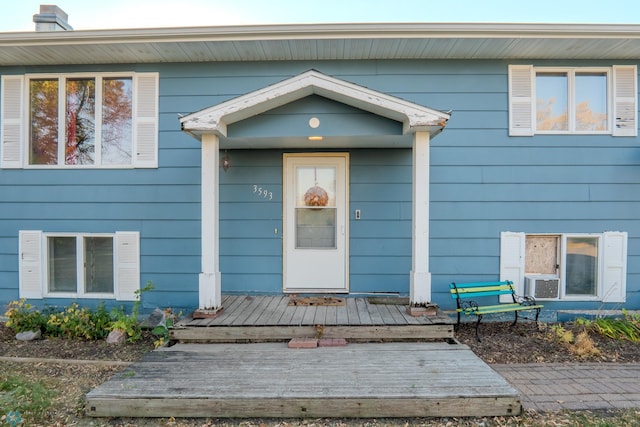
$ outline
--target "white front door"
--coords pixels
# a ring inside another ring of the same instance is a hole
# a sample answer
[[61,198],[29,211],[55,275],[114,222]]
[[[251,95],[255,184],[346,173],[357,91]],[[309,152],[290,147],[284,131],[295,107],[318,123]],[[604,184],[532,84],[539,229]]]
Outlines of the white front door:
[[348,292],[348,153],[332,153],[310,154],[284,154],[284,196],[283,273],[283,287],[285,292],[316,292],[321,293]]

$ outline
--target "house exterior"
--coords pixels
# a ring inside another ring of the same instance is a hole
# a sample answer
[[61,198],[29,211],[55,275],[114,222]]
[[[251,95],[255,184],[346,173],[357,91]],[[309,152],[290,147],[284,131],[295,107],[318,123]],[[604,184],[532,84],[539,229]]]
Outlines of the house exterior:
[[0,34],[0,305],[25,297],[35,304],[64,305],[76,300],[85,304],[130,302],[148,281],[155,287],[144,296],[144,307],[220,309],[223,294],[280,294],[407,295],[415,306],[434,302],[442,308],[454,308],[448,285],[452,282],[513,280],[521,294],[532,293],[545,303],[545,310],[640,308],[640,146],[637,131],[640,25],[472,24],[340,24],[73,31],[61,10],[52,7],[35,16],[42,31]]

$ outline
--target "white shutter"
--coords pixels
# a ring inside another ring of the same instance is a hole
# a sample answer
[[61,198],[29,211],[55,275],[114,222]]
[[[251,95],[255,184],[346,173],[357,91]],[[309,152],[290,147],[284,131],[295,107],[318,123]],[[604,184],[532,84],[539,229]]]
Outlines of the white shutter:
[[613,66],[614,117],[613,132],[613,136],[637,136],[637,71],[636,66]]
[[[509,280],[513,282],[517,295],[524,295],[525,250],[525,244],[526,238],[525,233],[517,232],[502,232],[500,239],[500,281]],[[512,298],[508,295],[500,295],[500,302],[505,303],[513,302]]]
[[24,76],[2,76],[2,80],[1,95],[2,95],[0,116],[1,124],[1,145],[0,149],[1,153],[1,159],[0,166],[3,168],[22,168],[23,130],[23,106],[24,98],[23,94],[24,82]]
[[625,303],[626,299],[626,279],[627,273],[626,269],[627,261],[627,232],[605,232],[603,239],[603,302]]
[[534,132],[535,117],[534,100],[534,75],[533,66],[529,65],[509,65],[508,70],[509,104],[509,136],[532,136]]
[[134,76],[134,87],[135,91],[134,102],[134,136],[133,159],[133,166],[140,168],[158,168],[158,129],[159,81],[159,77],[158,73],[141,73]]
[[115,236],[115,246],[116,252],[115,256],[116,264],[116,279],[115,288],[116,300],[133,301],[137,298],[135,292],[140,289],[140,255],[139,232],[117,232]]
[[43,299],[43,261],[43,253],[42,248],[43,244],[42,231],[19,231],[19,297],[31,299]]

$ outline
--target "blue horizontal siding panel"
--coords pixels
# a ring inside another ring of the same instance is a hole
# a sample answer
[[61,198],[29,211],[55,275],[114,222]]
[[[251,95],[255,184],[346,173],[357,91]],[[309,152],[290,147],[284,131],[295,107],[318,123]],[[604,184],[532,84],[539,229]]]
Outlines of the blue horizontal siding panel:
[[246,255],[228,256],[220,256],[220,270],[226,274],[239,274],[250,272],[253,274],[282,274],[282,256],[266,256],[262,254],[255,256]]
[[59,202],[72,203],[96,203],[100,204],[121,202],[132,203],[200,203],[200,187],[193,185],[126,185],[71,185],[65,186],[45,184],[41,185],[22,185],[0,186],[0,199],[5,203],[15,202],[24,203],[32,202],[43,203],[55,203]]
[[352,275],[350,279],[350,292],[356,294],[392,293],[407,295],[409,294],[409,272],[402,274],[395,275],[391,274],[377,275],[370,274]]
[[572,202],[540,201],[536,202],[506,201],[502,202],[486,201],[484,202],[436,202],[432,204],[432,219],[465,220],[472,220],[477,221],[502,219],[507,220],[519,219],[562,220],[566,219],[581,220],[597,220],[605,218],[609,220],[627,220],[634,219],[640,211],[640,202]]
[[221,253],[227,256],[265,256],[265,254],[280,257],[281,262],[283,243],[281,237],[281,230],[279,229],[277,234],[274,233],[273,237],[269,238],[221,238],[219,244]]
[[369,256],[390,256],[411,257],[411,238],[402,239],[396,238],[387,238],[385,239],[377,237],[373,238],[367,238],[351,239],[350,246],[350,255],[353,257],[358,256],[362,257]]
[[580,184],[590,184],[594,183],[603,184],[636,184],[640,179],[637,166],[591,166],[587,168],[567,165],[563,166],[548,166],[544,165],[528,166],[521,165],[517,166],[506,165],[496,166],[458,166],[450,165],[444,166],[432,165],[431,170],[432,184],[465,183],[522,183],[526,184],[533,183],[566,183],[570,179],[569,183]]
[[3,204],[3,208],[0,212],[0,219],[32,219],[36,220],[42,218],[57,219],[55,218],[75,219],[94,218],[108,220],[132,220],[139,219],[158,220],[179,219],[196,220],[200,218],[200,203],[163,203],[159,201],[152,203],[75,203],[70,202],[64,203],[11,203]]
[[399,236],[411,236],[411,221],[361,221],[356,224],[352,224],[350,228],[350,235],[352,239],[361,238],[369,238],[373,237],[384,238],[396,238]]
[[448,202],[459,201],[472,202],[476,201],[489,202],[494,201],[498,202],[511,201],[533,202],[538,201],[582,202],[592,200],[592,186],[585,184],[499,184],[495,183],[490,185],[484,184],[432,184],[430,194],[432,202]]
[[411,270],[411,257],[409,256],[402,257],[402,256],[352,256],[350,258],[350,271],[352,275],[365,274],[404,274]]
[[383,198],[387,202],[394,202],[411,201],[411,184],[383,184],[379,183],[369,184],[354,184],[352,183],[350,188],[351,192],[351,201],[352,203],[364,201],[377,201]]
[[[533,165],[552,166],[584,166],[583,173],[588,173],[590,166],[623,166],[636,165],[638,161],[634,156],[637,152],[637,147],[618,147],[614,150],[610,149],[580,146],[580,156],[576,155],[576,147],[525,147],[513,145],[505,147],[465,147],[463,157],[460,151],[453,148],[445,149],[441,147],[432,151],[432,162],[440,166],[452,165],[475,166],[481,165],[487,167],[493,165],[497,166],[508,165],[512,166],[516,165],[529,166]],[[566,179],[571,177],[565,176]]]
[[222,272],[222,292],[232,294],[274,294],[282,292],[282,274],[263,274],[226,274]]
[[201,249],[201,238],[189,238],[191,239],[177,237],[173,238],[157,237],[151,237],[143,236],[140,243],[141,247],[141,253],[151,256],[169,256],[174,254],[178,254],[192,256],[200,257]]
[[200,270],[200,257],[174,254],[167,256],[149,256],[145,254],[141,254],[141,270],[148,274],[161,274],[165,273],[184,274]]

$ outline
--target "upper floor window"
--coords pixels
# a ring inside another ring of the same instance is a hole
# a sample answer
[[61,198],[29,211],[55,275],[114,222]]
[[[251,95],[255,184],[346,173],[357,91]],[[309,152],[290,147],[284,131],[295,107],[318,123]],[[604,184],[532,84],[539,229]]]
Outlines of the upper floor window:
[[637,136],[637,97],[636,90],[637,72],[635,66],[616,66],[605,68],[565,68],[535,67],[528,65],[511,65],[509,69],[509,116],[510,136],[526,136],[536,134],[611,134],[615,136]]
[[119,74],[91,74],[2,76],[2,166],[6,168],[36,167],[57,168],[100,168],[157,167],[158,77],[157,73],[125,73]]

